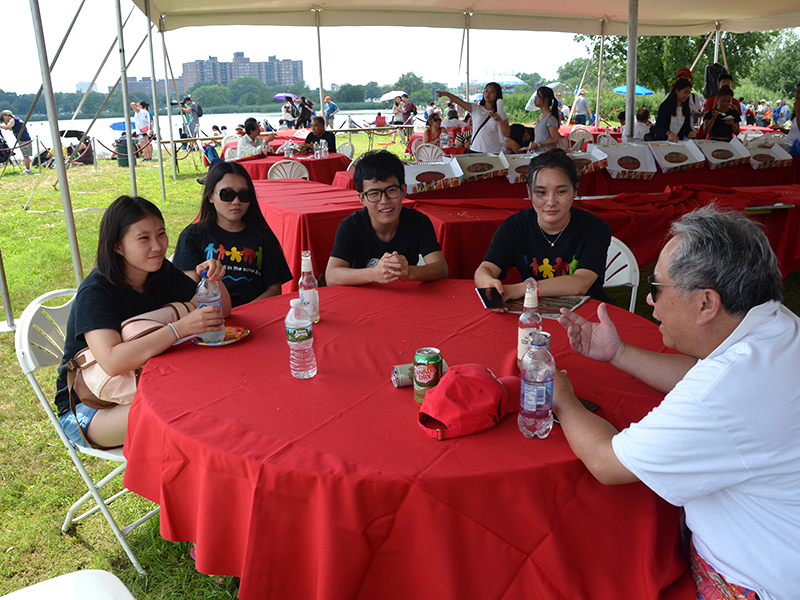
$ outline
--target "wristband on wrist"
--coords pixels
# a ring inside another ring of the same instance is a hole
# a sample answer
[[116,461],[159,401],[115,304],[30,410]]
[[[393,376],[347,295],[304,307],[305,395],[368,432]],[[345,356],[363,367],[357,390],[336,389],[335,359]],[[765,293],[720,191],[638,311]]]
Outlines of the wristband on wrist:
[[179,342],[179,337],[174,326],[170,323],[168,323],[167,326],[173,335],[177,343],[178,340]]

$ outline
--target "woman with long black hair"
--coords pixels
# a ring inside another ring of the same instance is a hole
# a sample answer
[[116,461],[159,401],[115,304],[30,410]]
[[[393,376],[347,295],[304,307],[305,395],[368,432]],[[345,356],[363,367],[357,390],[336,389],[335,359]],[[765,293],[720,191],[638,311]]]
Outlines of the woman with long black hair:
[[689,99],[691,95],[692,82],[687,79],[679,78],[673,85],[671,92],[659,107],[655,124],[651,131],[652,140],[667,140],[673,142],[686,139],[692,139],[697,136],[692,121]]
[[503,109],[503,96],[501,86],[495,82],[491,82],[485,85],[482,101],[475,103],[470,103],[449,92],[443,91],[436,91],[438,97],[445,97],[472,115],[473,131],[471,145],[466,153],[483,153],[498,154],[503,151],[505,139],[510,133],[510,128],[507,116]]
[[556,148],[559,140],[559,131],[558,133],[560,111],[552,89],[546,86],[538,88],[534,101],[534,105],[540,109],[541,114],[534,127],[534,140],[528,148],[538,154]]

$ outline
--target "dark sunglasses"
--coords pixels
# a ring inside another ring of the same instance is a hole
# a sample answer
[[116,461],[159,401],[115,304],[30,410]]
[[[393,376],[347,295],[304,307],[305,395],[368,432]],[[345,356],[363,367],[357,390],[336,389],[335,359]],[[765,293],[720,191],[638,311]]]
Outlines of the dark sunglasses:
[[230,188],[224,188],[217,191],[216,192],[222,202],[231,202],[238,196],[241,203],[251,203],[254,199],[254,195],[249,189],[245,189],[237,191]]
[[441,122],[441,119],[439,118],[433,118],[435,119],[431,119],[431,121],[437,122]]
[[668,287],[678,287],[686,289],[706,289],[701,287],[695,286],[689,286],[677,284],[667,283],[659,283],[654,281],[654,275],[647,276],[647,280],[649,287],[649,291],[652,301],[656,303],[657,290],[659,286]]

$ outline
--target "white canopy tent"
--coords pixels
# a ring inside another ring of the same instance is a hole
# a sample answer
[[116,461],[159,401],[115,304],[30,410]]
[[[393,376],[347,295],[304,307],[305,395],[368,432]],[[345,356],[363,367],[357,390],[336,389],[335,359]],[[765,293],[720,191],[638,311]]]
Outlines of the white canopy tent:
[[[319,45],[319,27],[354,26],[422,26],[464,29],[466,40],[466,75],[469,82],[469,29],[560,31],[599,35],[625,35],[629,38],[627,84],[629,91],[626,106],[628,114],[635,113],[636,41],[638,35],[697,35],[714,31],[747,32],[800,26],[800,7],[795,0],[778,0],[763,4],[742,0],[699,2],[695,0],[674,0],[669,3],[645,0],[605,0],[595,3],[554,3],[550,0],[478,0],[466,6],[453,0],[380,0],[338,0],[322,4],[307,0],[296,0],[288,7],[283,0],[230,0],[221,4],[218,0],[132,0],[161,32],[192,26],[231,25],[315,26]],[[38,0],[29,0],[34,23],[49,121],[55,139],[59,127],[45,45]],[[56,161],[76,280],[79,284],[83,277],[72,212],[71,202],[61,148],[56,147]],[[121,71],[124,92],[126,88],[124,44],[117,0]],[[320,106],[323,92],[321,52],[320,48]],[[136,187],[133,162],[130,161],[132,191]],[[149,30],[152,78],[156,80],[152,56],[152,42]],[[126,114],[126,130],[130,133],[130,117]],[[154,96],[154,111],[158,107]]]

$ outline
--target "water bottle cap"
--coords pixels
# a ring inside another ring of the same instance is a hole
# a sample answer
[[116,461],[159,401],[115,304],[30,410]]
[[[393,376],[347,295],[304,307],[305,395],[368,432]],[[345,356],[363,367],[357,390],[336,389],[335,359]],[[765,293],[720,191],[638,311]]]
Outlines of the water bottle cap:
[[202,279],[203,278],[207,278],[208,274],[208,272],[207,270],[203,270],[200,275]]
[[290,300],[290,306],[293,308],[297,308],[302,306],[302,302],[299,298],[295,298]]

